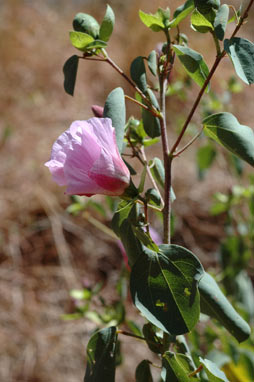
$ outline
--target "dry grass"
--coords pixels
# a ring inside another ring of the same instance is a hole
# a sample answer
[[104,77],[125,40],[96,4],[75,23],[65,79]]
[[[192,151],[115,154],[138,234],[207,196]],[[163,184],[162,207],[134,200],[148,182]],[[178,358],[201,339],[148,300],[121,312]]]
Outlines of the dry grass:
[[[74,52],[68,41],[67,31],[71,28],[72,17],[79,11],[90,12],[102,18],[106,2],[85,2],[8,0],[0,3],[0,48],[1,54],[0,69],[0,106],[1,110],[0,131],[0,217],[0,305],[1,309],[0,318],[0,380],[6,382],[77,382],[82,380],[85,367],[85,347],[94,325],[84,320],[66,322],[61,319],[61,314],[72,311],[72,303],[69,297],[69,289],[81,286],[84,280],[91,283],[101,280],[105,281],[104,295],[112,298],[117,272],[121,266],[121,259],[114,241],[89,224],[86,220],[69,216],[65,211],[68,199],[52,181],[43,164],[48,159],[52,141],[76,119],[88,119],[91,115],[90,104],[103,104],[108,92],[119,85],[129,89],[111,68],[82,62],[78,75],[78,82],[74,99],[65,94],[62,87],[62,63]],[[205,253],[212,253],[223,234],[221,227],[222,222],[206,217],[209,205],[203,195],[210,196],[215,188],[225,188],[231,180],[230,176],[221,168],[197,188],[192,187],[196,179],[195,169],[191,162],[193,155],[191,151],[175,169],[176,192],[178,197],[175,209],[181,216],[175,240],[188,246],[205,258]],[[147,54],[159,40],[159,35],[149,34],[138,20],[137,8],[152,11],[158,6],[168,6],[168,1],[155,1],[148,4],[143,0],[125,2],[112,0],[111,4],[116,11],[117,19],[116,31],[110,45],[113,57],[127,73],[130,60],[139,54]],[[133,354],[118,372],[121,381],[133,381],[133,359],[142,357],[143,348],[126,340],[127,353]],[[235,100],[236,115],[242,114],[242,123],[251,124],[254,110],[245,108],[251,93],[247,91]],[[191,103],[172,102],[172,114],[180,110],[187,111]],[[219,88],[219,82],[228,74],[228,62],[223,67],[214,86]],[[210,49],[207,53],[207,60],[211,58]],[[159,148],[155,147],[154,152],[158,156]],[[196,45],[202,45],[202,36]],[[170,129],[173,122],[169,117]]]

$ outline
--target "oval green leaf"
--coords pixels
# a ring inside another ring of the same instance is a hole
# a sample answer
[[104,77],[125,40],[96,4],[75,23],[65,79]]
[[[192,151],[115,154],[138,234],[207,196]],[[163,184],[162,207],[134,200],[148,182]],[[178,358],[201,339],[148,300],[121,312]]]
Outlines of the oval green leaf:
[[139,10],[139,16],[142,22],[153,31],[158,32],[164,29],[165,27],[162,18],[157,14],[149,14]]
[[112,91],[108,96],[105,103],[103,114],[104,117],[108,117],[112,120],[112,124],[115,129],[116,135],[116,140],[119,151],[121,154],[123,147],[124,132],[126,120],[126,112],[124,92],[122,88],[118,87]]
[[201,299],[201,312],[207,314],[213,318],[216,318],[236,339],[240,342],[244,341],[249,337],[250,333],[250,327],[236,311],[224,295],[220,289],[218,285],[211,275],[205,272],[199,283],[198,288],[200,293]]
[[219,9],[216,14],[216,16],[214,22],[214,28],[215,34],[218,39],[222,41],[224,38],[225,33],[227,25],[229,14],[229,7],[227,4],[223,4]]
[[116,350],[117,334],[116,327],[110,327],[101,330],[93,334],[88,343],[87,348],[87,366],[85,375],[84,382],[99,382],[97,381],[114,382],[115,380],[115,364]]
[[130,72],[132,80],[134,81],[140,90],[141,90],[144,94],[147,90],[146,69],[145,68],[143,57],[139,56],[132,61],[130,69]]
[[225,112],[211,115],[204,119],[202,122],[205,128],[205,131],[208,136],[212,138],[231,152],[242,159],[248,163],[252,166],[254,166],[254,133],[252,129],[247,126],[241,125],[236,118],[230,113]]
[[73,29],[78,32],[82,32],[87,34],[93,37],[93,38],[97,38],[99,34],[99,25],[96,19],[92,16],[88,14],[83,13],[79,13],[74,17],[73,24]]
[[185,355],[168,351],[163,355],[162,366],[163,366],[162,373],[162,380],[165,382],[186,382],[195,381],[195,379],[190,379],[188,375],[194,371],[193,366],[189,357]]
[[132,269],[130,281],[130,286],[133,302],[149,321],[161,329],[171,334],[182,334],[190,331],[195,325],[199,318],[199,295],[197,287],[197,283],[203,273],[203,268],[201,264],[194,254],[182,247],[175,245],[161,245],[159,252],[147,250],[141,254]]
[[[142,114],[143,126],[145,131],[149,137],[154,138],[159,137],[161,134],[160,122],[159,118],[156,117],[150,113],[151,112],[143,108],[142,109]],[[152,90],[148,88],[147,91],[147,96],[148,96],[150,100],[152,105],[158,110],[159,110],[159,105],[156,97],[152,91]]]
[[175,27],[192,12],[194,8],[194,1],[192,0],[187,0],[184,4],[178,7],[174,13],[173,18],[173,19],[170,23],[170,28],[174,28]]
[[106,12],[104,18],[100,27],[99,34],[99,38],[102,40],[107,42],[111,36],[112,33],[114,28],[115,21],[115,17],[114,13],[112,9],[108,4],[107,7]]
[[88,34],[81,32],[74,31],[70,31],[69,35],[70,37],[71,42],[74,47],[82,51],[84,51],[86,50],[86,46],[93,42],[94,40],[94,38]]
[[227,52],[233,63],[235,70],[237,74],[245,83],[250,84],[254,83],[254,44],[248,40],[243,38],[235,37],[229,40],[227,38],[224,42],[224,48],[226,52]]
[[136,369],[135,376],[136,379],[134,380],[137,382],[153,382],[153,379],[150,368],[150,362],[146,360],[144,360],[140,362]]
[[199,10],[198,11],[205,14],[210,12],[213,8],[216,9],[218,9],[220,5],[220,0],[194,0],[195,7]]
[[[177,56],[184,67],[189,76],[201,87],[203,86],[209,74],[209,70],[201,54],[188,47],[179,45],[174,45],[172,46]],[[207,92],[209,89],[209,87],[207,87]]]
[[152,50],[149,55],[148,58],[148,66],[151,72],[154,76],[157,76],[157,55],[155,50]]
[[196,9],[195,9],[191,16],[191,24],[193,28],[193,29],[201,33],[205,33],[210,32],[214,30],[214,28],[211,22],[201,13]]
[[78,67],[79,59],[77,55],[73,55],[66,61],[63,67],[64,79],[64,88],[66,93],[73,96],[75,87],[77,73]]
[[229,382],[224,372],[219,369],[215,363],[207,359],[202,359],[200,356],[199,359],[200,362],[203,366],[208,378],[209,382]]

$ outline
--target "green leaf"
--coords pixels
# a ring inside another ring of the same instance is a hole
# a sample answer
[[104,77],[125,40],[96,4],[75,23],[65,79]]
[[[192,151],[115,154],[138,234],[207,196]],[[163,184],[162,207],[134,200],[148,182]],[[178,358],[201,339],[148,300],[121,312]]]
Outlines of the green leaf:
[[206,33],[214,30],[214,28],[211,22],[201,13],[196,9],[195,9],[191,16],[191,24],[194,29],[195,30],[201,33]]
[[[183,65],[189,76],[201,87],[203,86],[209,74],[209,70],[204,60],[203,59],[202,55],[192,49],[191,48],[179,45],[174,45],[172,46],[176,54],[180,61]],[[209,90],[207,86],[207,91]]]
[[192,360],[188,356],[181,354],[171,352],[167,351],[163,356],[162,365],[163,367],[161,376],[164,382],[188,382],[197,380],[195,379],[190,379],[188,375],[194,371],[193,366],[190,362]]
[[108,96],[105,103],[103,114],[104,117],[108,117],[112,120],[112,124],[115,129],[116,135],[116,140],[119,152],[121,153],[123,148],[124,131],[125,127],[126,117],[126,112],[124,92],[122,88],[118,87],[112,91]]
[[95,18],[88,14],[83,13],[79,13],[74,17],[73,24],[73,29],[78,32],[82,32],[91,36],[94,38],[97,38],[99,34],[99,30],[100,26]]
[[138,239],[134,233],[134,230],[132,224],[133,220],[136,222],[138,213],[136,210],[138,207],[131,202],[127,203],[128,202],[122,202],[119,206],[124,208],[120,208],[114,215],[112,222],[112,228],[118,237],[119,236],[125,249],[126,253],[128,257],[128,261],[131,267],[135,263],[139,256],[142,252],[143,246],[139,239]]
[[88,34],[82,32],[70,31],[69,35],[70,37],[71,42],[74,47],[82,51],[84,51],[86,50],[86,46],[93,42],[94,40],[94,38]]
[[[158,182],[161,187],[164,187],[165,181],[165,173],[164,166],[162,162],[159,158],[155,157],[152,161],[149,162],[150,169],[154,179]],[[173,189],[172,186],[170,192],[171,199],[172,203],[176,198],[176,197]]]
[[64,79],[64,88],[66,93],[73,96],[75,87],[77,73],[78,67],[79,59],[77,55],[73,55],[66,61],[63,67]]
[[154,178],[159,184],[162,187],[164,187],[165,179],[165,171],[164,166],[161,160],[157,157],[156,157],[149,163],[152,174]]
[[173,18],[173,19],[170,23],[170,28],[174,28],[175,27],[192,12],[194,8],[194,4],[193,0],[187,0],[183,5],[178,7],[174,13]]
[[132,298],[136,306],[149,321],[161,329],[171,334],[182,334],[191,330],[195,325],[199,318],[199,295],[197,287],[197,283],[203,273],[203,269],[201,264],[194,254],[182,247],[175,245],[161,245],[159,252],[149,250],[143,251],[132,268],[130,283]]
[[252,166],[254,166],[254,135],[253,131],[250,127],[246,126],[240,124],[236,118],[230,113],[225,112],[211,115],[204,119],[202,122],[205,128],[205,131],[208,136],[212,138],[231,152],[239,157],[248,163]]
[[113,31],[115,22],[115,17],[114,13],[112,9],[108,4],[107,7],[106,12],[104,18],[100,27],[99,34],[99,38],[102,40],[107,42],[109,39]]
[[212,145],[209,144],[199,148],[196,155],[197,155],[197,162],[199,169],[199,170],[203,171],[209,169],[212,164],[216,156],[216,152]]
[[157,54],[155,50],[152,50],[149,55],[148,58],[148,66],[151,72],[154,76],[157,76]]
[[209,382],[229,382],[224,372],[219,369],[216,364],[211,361],[207,359],[202,359],[200,356],[199,359],[200,362],[203,366],[206,373],[208,377]]
[[160,14],[149,14],[139,10],[139,16],[142,22],[153,31],[158,32],[164,29],[165,27],[162,18],[158,15]]
[[229,14],[229,7],[227,4],[223,4],[219,9],[216,14],[216,16],[214,22],[214,28],[215,34],[218,39],[222,41],[224,38],[225,33],[227,25]]
[[205,272],[199,283],[198,288],[200,293],[201,299],[201,311],[206,314],[218,320],[239,342],[246,340],[250,334],[250,330],[249,326],[235,310],[220,289],[218,285],[211,275]]
[[101,40],[97,40],[99,39],[95,40],[91,43],[89,43],[86,47],[86,51],[97,49],[105,48],[107,45],[107,43]]
[[97,381],[114,382],[115,380],[115,364],[116,348],[117,336],[116,327],[110,327],[101,330],[95,333],[90,339],[87,346],[87,366],[86,373],[84,378],[84,382],[99,382]]
[[[154,138],[155,138],[161,135],[160,121],[159,118],[158,118],[151,114],[151,112],[143,108],[142,109],[142,114],[143,126],[145,131],[149,137]],[[151,89],[147,89],[147,96],[148,96],[150,100],[152,105],[158,110],[159,110],[159,105],[156,97],[152,91]]]
[[218,9],[220,5],[220,0],[194,0],[195,7],[197,8],[199,12],[207,14],[208,13],[213,9]]
[[162,354],[163,352],[163,343],[162,339],[159,338],[156,333],[156,327],[150,323],[148,323],[144,325],[142,330],[143,332],[143,334],[146,340],[147,345],[151,351],[157,354]]
[[145,93],[147,90],[146,70],[145,67],[143,57],[139,56],[132,61],[130,69],[130,72],[132,80],[133,80],[141,91]]
[[151,202],[158,206],[160,206],[161,202],[161,198],[159,192],[154,188],[150,188],[146,190],[145,196],[148,202]]
[[137,382],[153,382],[153,379],[150,368],[150,362],[146,360],[144,360],[140,362],[136,369],[135,376],[136,379],[134,380]]
[[246,39],[237,37],[233,37],[233,38],[229,40],[227,38],[224,42],[224,48],[230,57],[233,63],[235,70],[237,74],[245,83],[250,84],[254,83],[254,44]]

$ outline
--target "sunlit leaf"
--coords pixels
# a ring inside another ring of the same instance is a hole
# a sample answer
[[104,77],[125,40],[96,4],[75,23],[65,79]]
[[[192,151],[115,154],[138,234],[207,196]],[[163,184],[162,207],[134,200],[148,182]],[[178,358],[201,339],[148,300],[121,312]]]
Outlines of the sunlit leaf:
[[140,10],[139,12],[139,16],[142,22],[148,27],[152,30],[156,32],[163,30],[165,27],[161,17],[157,14],[149,14],[144,12]]
[[99,34],[99,38],[102,40],[107,42],[109,39],[113,31],[115,22],[115,17],[114,13],[112,9],[108,4],[107,7],[106,12],[104,18],[100,27]]
[[[177,56],[187,72],[190,77],[201,87],[203,86],[209,74],[209,70],[201,54],[188,47],[179,45],[174,45],[172,46]],[[208,87],[207,90],[208,92]]]
[[78,49],[82,51],[84,51],[86,50],[86,46],[93,42],[94,40],[94,38],[88,34],[81,32],[74,31],[70,31],[70,39],[73,46]]

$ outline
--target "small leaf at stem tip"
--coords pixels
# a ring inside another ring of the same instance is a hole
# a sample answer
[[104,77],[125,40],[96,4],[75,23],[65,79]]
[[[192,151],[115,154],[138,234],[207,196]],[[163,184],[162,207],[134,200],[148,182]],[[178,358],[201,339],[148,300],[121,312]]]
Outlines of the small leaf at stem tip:
[[144,12],[140,10],[139,12],[139,16],[142,22],[148,27],[155,32],[158,32],[164,29],[165,27],[161,17],[160,18],[158,14],[149,14]]
[[63,67],[64,79],[64,88],[67,94],[72,95],[73,97],[75,86],[77,73],[78,67],[79,59],[77,55],[73,55],[66,61]]
[[78,32],[82,32],[91,36],[94,38],[97,38],[99,34],[99,25],[96,19],[92,16],[88,14],[83,13],[79,13],[74,17],[73,24],[73,29]]
[[115,22],[115,17],[114,13],[112,9],[108,4],[107,7],[106,12],[104,18],[100,27],[99,34],[99,38],[102,40],[107,42],[109,39],[113,31]]
[[71,42],[74,47],[82,51],[85,51],[86,46],[93,42],[94,40],[94,38],[88,34],[81,32],[74,31],[70,31],[69,35],[70,37]]
[[170,28],[174,28],[192,12],[194,8],[194,5],[193,0],[187,0],[182,6],[178,7],[174,13],[173,18],[173,19],[170,23]]
[[246,84],[250,84],[254,83],[254,44],[250,41],[246,39],[237,37],[233,37],[233,38],[229,40],[227,38],[224,42],[224,47],[232,61],[237,74]]

